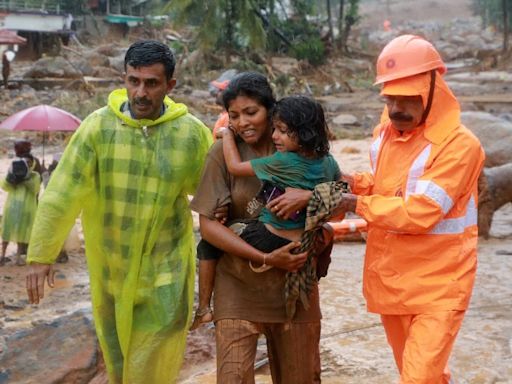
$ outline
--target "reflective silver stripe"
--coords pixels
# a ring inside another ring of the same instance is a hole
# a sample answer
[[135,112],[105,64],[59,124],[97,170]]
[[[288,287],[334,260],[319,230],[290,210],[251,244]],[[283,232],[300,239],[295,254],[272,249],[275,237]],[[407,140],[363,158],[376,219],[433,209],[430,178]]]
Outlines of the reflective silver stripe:
[[370,156],[371,160],[372,172],[375,175],[377,163],[378,156],[383,137],[383,132],[381,132],[378,138],[374,140],[370,148]]
[[428,144],[414,161],[409,171],[406,188],[406,192],[405,201],[412,194],[416,192],[416,186],[420,177],[423,175],[424,171],[425,165],[430,155],[432,144]]
[[472,195],[468,202],[465,216],[457,218],[445,219],[439,222],[429,233],[432,234],[461,234],[468,227],[477,225],[477,210],[475,200]]
[[440,205],[445,215],[449,212],[453,205],[453,201],[443,188],[436,184],[435,182],[427,180],[419,180],[416,185],[415,189],[414,194],[421,194],[429,197],[433,200]]

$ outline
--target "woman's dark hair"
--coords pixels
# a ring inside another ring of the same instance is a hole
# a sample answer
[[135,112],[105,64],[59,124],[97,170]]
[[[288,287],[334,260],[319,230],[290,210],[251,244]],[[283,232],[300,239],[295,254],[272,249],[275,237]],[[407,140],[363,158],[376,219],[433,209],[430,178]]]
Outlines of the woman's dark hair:
[[266,77],[260,73],[254,72],[243,72],[234,77],[230,82],[228,86],[223,93],[222,99],[225,109],[228,110],[230,103],[239,96],[245,96],[255,100],[269,111],[272,109],[275,103],[275,98],[271,87]]
[[288,136],[297,138],[299,144],[306,153],[319,157],[327,155],[329,151],[328,128],[325,118],[323,108],[317,101],[305,96],[296,95],[283,98],[276,103],[272,111],[272,121],[279,120],[286,124],[288,128]]
[[128,65],[129,65],[135,68],[144,67],[159,63],[164,65],[166,77],[168,81],[172,78],[175,68],[176,63],[174,55],[168,46],[156,40],[141,40],[132,44],[127,51],[124,60],[124,66],[125,72]]

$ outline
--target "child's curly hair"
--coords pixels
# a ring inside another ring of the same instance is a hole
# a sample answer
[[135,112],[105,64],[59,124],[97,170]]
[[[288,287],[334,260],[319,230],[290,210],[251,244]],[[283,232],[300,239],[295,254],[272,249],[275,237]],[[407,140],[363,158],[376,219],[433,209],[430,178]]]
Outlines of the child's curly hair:
[[288,135],[291,137],[297,137],[299,145],[304,152],[319,158],[329,154],[328,127],[325,118],[323,109],[320,103],[309,97],[298,95],[283,98],[277,102],[272,110],[272,121],[279,120],[286,124],[288,128]]

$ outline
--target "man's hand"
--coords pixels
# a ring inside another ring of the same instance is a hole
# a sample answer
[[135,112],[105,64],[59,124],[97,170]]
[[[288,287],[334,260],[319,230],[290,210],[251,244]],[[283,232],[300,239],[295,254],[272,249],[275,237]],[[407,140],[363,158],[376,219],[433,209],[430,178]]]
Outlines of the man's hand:
[[309,201],[312,195],[312,191],[293,188],[286,188],[286,192],[284,194],[277,197],[269,202],[266,206],[271,212],[280,218],[286,220],[295,213],[300,211],[306,208]]
[[331,215],[332,218],[338,218],[338,219],[343,216],[346,212],[355,212],[357,205],[357,195],[347,193],[343,193],[342,196],[342,200],[338,206],[333,211]]
[[352,175],[347,174],[343,172],[342,171],[340,180],[345,182],[349,184],[350,189],[352,190],[354,186],[354,179]]
[[266,257],[265,263],[272,266],[289,271],[290,272],[295,272],[305,264],[308,255],[308,251],[298,254],[292,254],[291,250],[300,246],[300,242],[292,242],[288,244],[269,253]]
[[49,264],[33,263],[28,267],[28,272],[26,276],[26,286],[29,303],[34,304],[38,304],[40,300],[44,297],[44,283],[46,278],[49,287],[53,288],[54,284],[54,276],[55,272],[53,269],[53,265]]

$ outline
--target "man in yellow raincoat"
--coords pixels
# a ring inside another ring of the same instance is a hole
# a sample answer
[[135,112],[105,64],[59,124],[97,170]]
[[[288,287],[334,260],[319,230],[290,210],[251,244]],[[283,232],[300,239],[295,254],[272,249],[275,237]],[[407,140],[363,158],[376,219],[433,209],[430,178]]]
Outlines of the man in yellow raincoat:
[[476,273],[477,229],[477,180],[484,163],[484,154],[478,139],[460,123],[460,107],[455,97],[442,78],[446,68],[439,54],[431,44],[418,36],[404,35],[393,40],[382,50],[377,63],[377,84],[382,84],[381,94],[386,104],[381,123],[376,127],[370,153],[372,172],[343,177],[351,184],[354,195],[345,194],[339,210],[355,212],[368,221],[368,236],[363,281],[363,290],[369,311],[379,313],[400,374],[400,384],[443,384],[451,382],[447,364],[452,348],[470,299]]
[[88,264],[95,326],[111,383],[150,384],[175,382],[182,360],[193,298],[195,266],[192,221],[187,195],[193,194],[201,174],[203,162],[212,140],[210,130],[188,112],[185,105],[173,102],[167,95],[177,83],[173,76],[175,59],[167,46],[156,41],[147,40],[134,43],[125,55],[125,88],[110,93],[107,106],[94,112],[85,119],[70,141],[47,187],[37,212],[28,253],[29,270],[26,283],[30,303],[37,303],[42,298],[45,278],[53,286],[52,266],[70,229],[81,211]]

